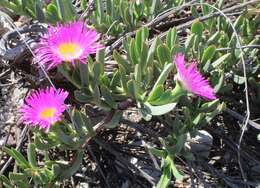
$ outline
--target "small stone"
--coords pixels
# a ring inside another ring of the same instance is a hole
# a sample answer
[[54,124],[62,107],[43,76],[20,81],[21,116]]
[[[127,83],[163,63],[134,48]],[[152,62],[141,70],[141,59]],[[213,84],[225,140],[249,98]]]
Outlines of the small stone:
[[212,135],[210,135],[207,131],[203,130],[198,130],[196,136],[192,138],[188,138],[188,140],[186,144],[185,145],[187,148],[191,150],[191,152],[195,154],[204,158],[208,158],[210,151],[211,148],[213,143],[213,139]]
[[134,157],[133,156],[130,160],[131,163],[135,165],[138,161],[138,159]]
[[0,161],[0,165],[3,165],[5,162],[6,161],[2,160]]
[[5,137],[1,139],[0,142],[0,147],[4,146],[5,142],[5,138],[7,137]]
[[10,116],[9,120],[8,120],[4,123],[9,124],[14,124],[15,122],[15,117],[14,116]]
[[80,183],[75,187],[78,188],[89,188],[89,184],[87,183]]
[[84,174],[87,170],[87,168],[86,167],[82,167],[82,169],[81,169]]

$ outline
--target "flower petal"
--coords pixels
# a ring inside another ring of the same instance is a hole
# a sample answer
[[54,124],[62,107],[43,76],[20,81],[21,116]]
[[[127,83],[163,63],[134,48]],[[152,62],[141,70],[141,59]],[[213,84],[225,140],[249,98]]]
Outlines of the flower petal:
[[177,76],[183,87],[188,91],[193,93],[206,99],[210,99],[211,100],[216,99],[215,92],[214,94],[214,89],[210,86],[208,82],[199,72],[197,68],[197,63],[195,62],[191,63],[186,69],[185,64],[185,59],[183,54],[180,53],[175,56],[174,61],[175,62],[178,74],[178,76]]
[[97,43],[99,36],[95,29],[91,29],[90,27],[84,25],[84,22],[78,21],[70,23],[64,25],[58,24],[54,27],[55,26],[50,26],[47,33],[40,39],[39,46],[35,49],[36,57],[35,61],[42,63],[47,69],[51,69],[64,62],[75,62],[75,60],[79,60],[79,62],[84,63],[87,56],[96,52],[103,47],[102,45]]
[[69,107],[64,102],[68,96],[68,92],[61,89],[56,90],[52,87],[50,87],[45,89],[40,89],[37,91],[35,91],[29,96],[25,99],[25,102],[19,110],[21,114],[21,118],[24,122],[27,125],[34,126],[38,126],[43,129],[49,129],[51,125],[60,120],[61,120],[62,113]]

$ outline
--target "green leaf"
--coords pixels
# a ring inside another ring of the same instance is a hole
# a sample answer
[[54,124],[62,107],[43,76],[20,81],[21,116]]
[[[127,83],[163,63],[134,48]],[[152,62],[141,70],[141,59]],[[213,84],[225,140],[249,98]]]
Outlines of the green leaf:
[[162,66],[163,65],[166,63],[171,63],[172,61],[171,52],[170,54],[170,49],[164,44],[160,45],[159,45],[157,49],[157,55],[159,60]]
[[184,134],[180,134],[182,135],[177,136],[176,141],[177,139],[177,142],[174,148],[174,150],[175,154],[179,154],[183,148],[186,140],[186,136]]
[[153,62],[154,58],[154,54],[157,48],[157,47],[161,42],[159,38],[157,36],[152,43],[148,52],[147,59],[147,65],[151,65]]
[[189,108],[186,106],[184,106],[183,109],[183,111],[185,119],[185,123],[187,124],[191,124],[192,122],[191,112]]
[[260,90],[260,84],[258,84],[258,83],[255,79],[254,77],[249,77],[248,82],[253,89],[256,90]]
[[161,4],[160,0],[153,0],[152,3],[153,4],[149,6],[151,6],[150,13],[152,17],[153,19],[155,15],[156,15],[160,8]]
[[190,34],[192,35],[189,35],[185,42],[185,55],[189,54],[188,53],[192,48],[194,41],[196,35],[194,34]]
[[243,27],[243,23],[245,18],[243,14],[242,13],[239,17],[238,15],[238,19],[237,17],[234,23],[234,26],[237,31],[242,25]]
[[211,60],[214,56],[216,52],[216,47],[213,45],[210,46],[204,50],[204,51],[201,62],[203,63],[207,63],[206,62]]
[[116,108],[116,104],[111,92],[106,86],[102,85],[100,87],[102,96],[104,97],[104,101],[112,108]]
[[36,148],[35,144],[31,143],[29,143],[27,153],[28,160],[31,166],[35,168],[36,166],[37,168],[36,153]]
[[169,30],[166,36],[166,42],[167,46],[170,50],[172,52],[173,47],[176,45],[177,41],[177,32],[176,28],[173,28]]
[[35,0],[12,0],[12,2],[16,4],[16,5],[20,7],[20,10],[21,8],[24,12],[26,9],[26,8],[33,9],[33,8],[35,4]]
[[29,184],[26,184],[26,183],[22,181],[19,181],[16,183],[19,188],[28,188],[29,186]]
[[25,169],[26,168],[30,168],[30,165],[22,154],[14,149],[10,149],[6,147],[3,147],[3,151],[5,152],[12,157],[13,157],[19,166]]
[[45,184],[49,182],[50,178],[48,177],[48,173],[49,169],[48,171],[47,169],[43,171],[39,171],[38,176],[40,180],[40,183]]
[[126,93],[127,91],[127,81],[126,72],[125,68],[121,65],[119,65],[119,69],[120,81],[123,88]]
[[80,70],[81,86],[84,87],[88,86],[89,84],[89,80],[88,65],[86,64],[80,63],[80,64],[79,66]]
[[129,54],[133,65],[138,64],[139,60],[138,62],[138,54],[136,54],[135,45],[135,40],[133,39],[131,39],[129,51],[131,53]]
[[108,15],[112,15],[113,11],[114,11],[113,8],[113,2],[112,4],[111,0],[107,0],[106,3],[106,11]]
[[99,81],[100,75],[103,74],[104,70],[104,67],[102,63],[96,62],[93,66],[93,72],[94,76],[92,85],[93,87],[94,88],[97,84]]
[[70,71],[69,67],[65,64],[60,64],[62,65],[58,66],[58,71],[69,81],[76,87],[79,89],[80,88],[81,88],[79,84],[74,80],[76,75],[75,74],[76,72],[74,71],[74,79],[72,76],[70,72]]
[[217,43],[217,42],[220,38],[221,35],[220,32],[217,32],[214,34],[208,39],[207,44],[210,45]]
[[193,17],[196,18],[200,17],[199,12],[198,14],[197,7],[195,6],[191,6],[191,12]]
[[84,123],[85,128],[86,127],[88,134],[89,137],[92,137],[97,134],[96,133],[94,130],[89,118],[84,114],[81,114],[82,119]]
[[32,178],[34,183],[37,184],[41,184],[42,182],[39,175],[39,170],[38,169],[28,168],[30,169],[25,169],[24,172],[27,176]]
[[140,60],[139,64],[141,68],[141,70],[142,74],[146,68],[148,61],[147,62],[148,58],[147,60],[148,54],[148,46],[144,43],[143,42],[142,50],[140,56]]
[[74,95],[77,101],[84,103],[86,103],[92,100],[93,99],[93,95],[92,97],[90,92],[88,93],[84,92],[81,90],[75,90],[74,93]]
[[16,183],[20,181],[27,182],[28,181],[27,177],[28,178],[25,174],[21,173],[16,173],[10,172],[9,175],[9,179],[14,182]]
[[177,81],[175,85],[174,89],[172,89],[171,93],[172,97],[172,101],[174,101],[174,102],[178,100],[182,95],[186,95],[186,91],[187,92],[181,85],[178,81]]
[[210,72],[210,69],[211,71],[213,67],[212,66],[210,61],[207,61],[204,65],[202,69],[204,73],[205,72]]
[[207,117],[206,115],[205,119],[207,123],[211,121],[215,116],[219,114],[219,113],[224,111],[226,107],[226,105],[223,101],[223,103],[219,104],[216,110],[213,111],[209,113],[207,113]]
[[8,0],[3,0],[1,1],[0,2],[0,6],[9,8],[10,2],[9,4]]
[[152,154],[158,157],[165,158],[167,153],[166,154],[165,150],[159,149],[157,149],[148,145],[147,148]]
[[54,178],[56,178],[60,175],[61,171],[61,167],[57,164],[53,164],[52,167],[52,172],[54,176]]
[[152,118],[152,114],[151,116],[150,112],[146,111],[148,110],[144,108],[139,108],[139,112],[141,113],[142,117],[145,121],[150,121]]
[[40,1],[36,1],[35,3],[35,7],[36,17],[37,18],[39,22],[44,22],[45,20],[45,15],[44,14],[42,5]]
[[8,188],[12,188],[13,186],[9,180],[9,179],[4,176],[5,175],[0,175],[0,185],[3,184],[4,186],[4,187]]
[[83,137],[84,135],[84,133],[82,127],[84,123],[82,119],[81,114],[79,111],[74,108],[71,112],[71,119],[72,123],[75,128],[76,132],[81,136],[79,137]]
[[52,3],[47,6],[46,14],[48,21],[48,22],[55,23],[60,20],[58,11],[57,7],[53,4]]
[[71,177],[80,167],[83,157],[83,154],[84,152],[80,150],[79,151],[78,150],[75,158],[72,162],[72,164],[68,167],[64,169],[62,169],[60,176],[62,179],[66,179]]
[[166,90],[166,91],[162,93],[160,97],[154,100],[149,102],[151,105],[158,106],[164,105],[172,102],[175,102],[176,97],[172,95],[172,91],[170,90]]
[[218,105],[220,101],[218,100],[220,99],[218,99],[208,102],[204,103],[198,110],[198,112],[209,112],[213,110],[215,110],[215,109]]
[[46,141],[48,140],[43,140],[42,135],[41,137],[38,133],[35,137],[35,138],[34,142],[37,149],[44,150],[48,150],[55,146],[57,144],[49,142],[48,141],[50,140]]
[[202,9],[203,15],[207,15],[210,11],[209,6],[205,4],[202,4]]
[[145,89],[146,88],[150,88],[153,83],[155,75],[154,76],[154,71],[155,71],[153,67],[152,66],[148,66],[146,72],[147,70],[146,76],[144,78],[144,83],[146,83]]
[[120,84],[120,75],[119,70],[116,70],[113,74],[112,80],[111,81],[108,87],[112,89],[112,90],[119,86]]
[[171,158],[170,161],[171,159],[170,165],[172,173],[176,179],[178,181],[182,181],[183,179],[183,177],[178,170],[175,165],[173,160]]
[[56,0],[57,8],[58,12],[60,17],[64,23],[74,20],[76,15],[76,12],[71,0]]
[[163,85],[167,78],[170,72],[172,71],[173,67],[173,63],[169,63],[171,64],[167,64],[162,71],[156,82],[153,87],[150,93],[149,92],[148,101],[149,101],[151,96],[154,96],[154,93],[156,89],[158,86],[159,85]]
[[197,50],[200,56],[199,46],[200,48],[201,37],[199,35],[195,35],[195,36],[192,48],[195,53]]
[[215,68],[221,65],[231,54],[232,53],[228,53],[222,56],[218,59],[212,63],[213,68]]
[[29,184],[28,179],[26,175],[21,173],[11,173],[13,172],[9,173],[9,179],[17,185],[17,187],[22,188],[28,188],[29,186]]
[[219,0],[217,3],[217,8],[221,9],[225,2],[225,0]]
[[72,74],[71,79],[72,77],[72,83],[78,88],[80,88],[81,84],[80,70],[76,69],[73,69],[75,70],[71,70],[73,71]]
[[105,56],[105,50],[103,49],[101,49],[97,51],[96,57],[96,61],[102,64],[104,64]]
[[135,80],[132,80],[132,79],[128,81],[127,84],[127,88],[128,94],[131,94],[129,95],[135,99],[138,99],[139,96],[138,95],[137,86]]
[[125,60],[115,49],[113,52],[113,57],[117,62],[118,64],[122,65],[125,69],[126,70],[130,69],[130,65],[128,64],[127,60]]
[[159,106],[153,106],[147,102],[144,103],[144,108],[146,108],[148,112],[150,112],[151,115],[158,116],[163,115],[171,111],[176,107],[177,103],[171,103]]
[[195,125],[195,127],[198,127],[201,122],[201,121],[205,119],[205,113],[199,113],[192,121],[193,125]]
[[102,84],[107,85],[105,86],[110,87],[110,81],[111,83],[110,75],[108,74],[103,74],[100,79],[101,83]]
[[2,0],[0,1],[0,5],[4,5],[2,6],[5,7],[9,9],[18,14],[24,14],[24,12],[25,11],[21,10],[21,6],[9,1],[9,2],[6,1],[2,2]]
[[73,138],[74,136],[67,135],[59,126],[55,132],[60,141],[66,145],[71,147],[75,147],[75,141],[74,143]]
[[164,88],[163,85],[157,85],[155,89],[152,94],[149,95],[148,102],[153,101],[161,97],[161,96],[164,92]]
[[198,21],[196,21],[192,24],[191,28],[191,32],[197,35],[201,36],[203,32],[204,28],[202,23]]
[[[138,30],[136,34],[135,42],[135,46],[137,50],[137,51],[141,53],[142,51],[143,43],[147,40],[149,33],[149,31],[147,27],[143,27],[143,28]],[[139,56],[142,54],[138,54]]]
[[[125,49],[126,53],[127,56],[129,60],[131,60],[130,53],[130,46],[131,38],[130,37],[126,37],[123,41],[122,44],[123,42],[123,48]],[[131,63],[133,62],[131,61],[130,61]]]
[[134,24],[133,22],[134,20],[133,19],[133,15],[131,9],[126,8],[124,11],[124,16],[123,16],[125,24],[127,25],[129,29],[132,29]]
[[93,101],[96,105],[100,106],[102,101],[101,102],[101,97],[100,88],[97,86],[96,85],[93,91],[94,94],[92,94],[94,99],[92,99],[92,103]]
[[171,168],[169,164],[168,164],[164,166],[162,172],[162,174],[158,183],[156,186],[156,188],[167,188],[170,183],[171,179]]
[[104,9],[103,2],[99,0],[96,0],[95,3],[95,4],[97,8],[97,12],[99,16],[101,21],[104,20]]
[[112,119],[107,123],[105,125],[106,128],[111,128],[111,129],[116,127],[118,125],[123,113],[123,111],[116,111],[113,115]]
[[87,9],[88,1],[86,0],[82,0],[79,2],[81,2],[80,6],[82,10],[86,10]]
[[220,78],[219,78],[217,83],[214,87],[214,92],[216,93],[220,91],[224,83],[225,76],[223,71],[221,71],[220,74]]
[[135,66],[134,77],[137,83],[141,83],[142,79],[142,69],[140,68],[142,68],[140,64],[136,64]]
[[29,7],[25,7],[25,10],[23,10],[27,13],[24,13],[35,19],[36,17],[35,10],[34,9]]

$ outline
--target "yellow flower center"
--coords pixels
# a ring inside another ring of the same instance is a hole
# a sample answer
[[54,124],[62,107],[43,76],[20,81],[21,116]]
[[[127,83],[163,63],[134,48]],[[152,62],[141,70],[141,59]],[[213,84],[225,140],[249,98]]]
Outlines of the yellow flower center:
[[68,42],[66,43],[61,44],[58,46],[58,50],[61,56],[66,60],[70,60],[74,58],[77,58],[81,52],[81,49],[79,45],[74,43]]
[[40,117],[45,119],[50,118],[51,118],[55,115],[56,109],[54,108],[48,108],[44,109],[40,114]]

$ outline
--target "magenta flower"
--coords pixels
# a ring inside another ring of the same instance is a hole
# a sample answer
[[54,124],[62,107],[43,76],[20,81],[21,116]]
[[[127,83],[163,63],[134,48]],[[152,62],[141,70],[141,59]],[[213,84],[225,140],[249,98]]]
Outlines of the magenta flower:
[[70,62],[74,65],[76,60],[82,63],[85,63],[85,60],[89,54],[97,53],[97,50],[104,47],[96,42],[99,38],[99,34],[95,30],[88,27],[84,25],[84,22],[78,21],[67,24],[63,25],[59,24],[55,27],[51,26],[48,28],[48,32],[42,37],[38,46],[35,51],[37,57],[36,60],[41,62],[47,69],[51,69],[64,62]]
[[64,91],[65,90],[59,89],[55,90],[52,86],[48,88],[39,90],[34,92],[29,96],[25,99],[25,103],[23,105],[20,109],[21,116],[21,120],[27,125],[35,126],[39,126],[41,129],[45,129],[48,131],[51,126],[52,125],[56,122],[61,120],[62,113],[68,108],[68,105],[64,104],[64,102],[68,95],[68,92]]
[[208,81],[200,74],[197,68],[197,63],[195,62],[191,63],[186,69],[184,55],[180,53],[175,56],[175,62],[177,70],[177,78],[181,83],[184,88],[188,91],[204,98],[212,100],[217,98],[216,97],[213,88],[209,85]]

